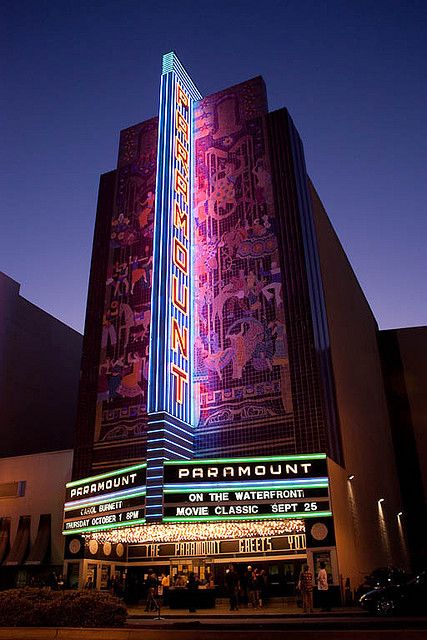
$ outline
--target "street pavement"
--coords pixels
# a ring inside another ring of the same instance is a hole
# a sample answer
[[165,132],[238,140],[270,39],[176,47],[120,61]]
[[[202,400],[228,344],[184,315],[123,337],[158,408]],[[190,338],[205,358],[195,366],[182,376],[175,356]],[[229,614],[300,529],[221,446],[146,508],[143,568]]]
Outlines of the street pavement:
[[395,617],[389,618],[371,617],[359,608],[338,608],[329,612],[316,611],[310,615],[306,615],[299,609],[286,603],[284,607],[277,603],[265,610],[245,608],[234,612],[229,612],[224,604],[216,609],[202,610],[191,614],[185,610],[161,610],[159,619],[156,613],[144,611],[144,607],[130,607],[127,626],[119,629],[29,628],[0,628],[0,640],[390,640],[427,640],[427,617]]
[[183,629],[172,625],[167,627],[163,626],[147,625],[142,628],[104,629],[44,628],[0,628],[0,640],[425,640],[427,636],[427,618],[417,621],[417,627],[412,625],[413,621],[396,619],[384,626],[381,621],[370,621],[366,619],[362,628],[354,624],[354,619],[342,618],[341,623],[350,626],[341,628],[334,628],[330,623],[325,625],[319,617],[315,626],[302,622],[298,627],[294,624],[289,626],[283,619],[278,627],[260,623],[256,628],[252,623],[247,629],[241,622],[234,627],[215,624],[213,628],[209,623],[203,624],[198,620],[188,621]]

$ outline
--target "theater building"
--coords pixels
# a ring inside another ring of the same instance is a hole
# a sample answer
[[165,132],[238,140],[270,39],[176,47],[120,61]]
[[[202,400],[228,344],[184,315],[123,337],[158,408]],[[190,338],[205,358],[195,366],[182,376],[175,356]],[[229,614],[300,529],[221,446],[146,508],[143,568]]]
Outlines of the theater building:
[[209,571],[219,585],[231,560],[241,572],[248,565],[265,568],[273,593],[290,593],[304,561],[314,570],[323,559],[337,594],[347,577],[355,587],[373,567],[403,561],[406,546],[397,515],[401,508],[377,338],[378,326],[306,170],[302,142],[286,108],[269,113],[264,82],[260,76],[203,98],[174,53],[163,57],[159,116],[121,131],[117,169],[101,176],[90,277],[79,400],[73,479],[68,485],[64,516],[66,545],[65,570],[84,582],[89,572],[100,589],[114,572],[140,579],[151,568],[173,574],[193,570],[202,577]]

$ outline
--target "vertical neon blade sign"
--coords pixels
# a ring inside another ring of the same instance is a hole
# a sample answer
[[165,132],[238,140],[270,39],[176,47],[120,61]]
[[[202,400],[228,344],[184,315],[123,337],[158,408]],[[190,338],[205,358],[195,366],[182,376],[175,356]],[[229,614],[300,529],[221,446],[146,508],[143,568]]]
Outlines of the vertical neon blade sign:
[[193,423],[192,390],[193,328],[192,314],[193,262],[192,240],[193,228],[192,204],[194,161],[193,144],[193,105],[201,96],[175,54],[171,52],[163,56],[160,98],[157,175],[153,257],[152,310],[150,334],[148,412],[152,418],[157,414],[165,414],[188,425]]

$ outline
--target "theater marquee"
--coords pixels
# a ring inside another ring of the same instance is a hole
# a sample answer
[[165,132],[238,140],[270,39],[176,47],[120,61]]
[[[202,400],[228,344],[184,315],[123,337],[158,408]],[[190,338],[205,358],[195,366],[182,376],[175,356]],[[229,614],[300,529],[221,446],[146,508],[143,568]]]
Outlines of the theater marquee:
[[164,463],[164,522],[184,522],[226,520],[262,520],[269,519],[326,517],[331,516],[326,454],[313,454],[289,456],[182,461],[168,461]]
[[234,540],[215,540],[191,542],[144,544],[130,547],[128,554],[129,559],[147,558],[196,557],[226,557],[247,556],[265,554],[271,556],[300,554],[306,550],[306,534],[289,534],[281,536],[243,538]]
[[146,463],[137,465],[71,482],[66,485],[66,501],[64,507],[64,515],[63,534],[67,535],[82,533],[87,533],[145,523],[146,467]]

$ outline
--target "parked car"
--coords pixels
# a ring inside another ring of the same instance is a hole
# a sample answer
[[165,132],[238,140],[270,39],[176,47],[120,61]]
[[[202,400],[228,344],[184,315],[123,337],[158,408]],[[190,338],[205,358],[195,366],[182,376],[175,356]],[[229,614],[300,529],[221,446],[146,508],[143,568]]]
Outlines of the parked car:
[[394,586],[398,586],[407,582],[411,576],[401,569],[393,566],[388,566],[386,567],[382,567],[375,569],[372,573],[365,577],[364,582],[356,589],[355,596],[356,601],[359,601],[360,597],[371,590],[392,585]]
[[413,578],[402,584],[375,588],[362,595],[359,601],[360,605],[372,614],[385,616],[397,613],[402,614],[425,614],[427,598],[427,572],[425,571]]

